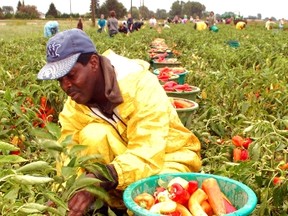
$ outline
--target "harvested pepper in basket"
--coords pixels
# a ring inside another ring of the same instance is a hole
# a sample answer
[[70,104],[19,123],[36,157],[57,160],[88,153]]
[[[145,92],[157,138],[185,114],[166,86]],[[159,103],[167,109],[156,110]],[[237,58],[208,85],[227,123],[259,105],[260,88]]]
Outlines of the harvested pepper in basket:
[[143,193],[142,193],[138,195],[134,198],[135,203],[136,203],[143,208],[147,209],[148,210],[154,205],[155,201],[154,196],[150,194],[145,192]]
[[177,183],[175,183],[168,187],[168,192],[169,190],[171,200],[172,200],[183,205],[185,205],[188,201],[190,197],[190,195],[188,191],[179,184]]

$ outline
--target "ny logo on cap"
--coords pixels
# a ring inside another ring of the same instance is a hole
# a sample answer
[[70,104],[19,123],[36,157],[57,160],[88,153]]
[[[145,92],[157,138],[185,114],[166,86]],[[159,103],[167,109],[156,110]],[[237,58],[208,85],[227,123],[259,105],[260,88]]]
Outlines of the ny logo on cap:
[[54,43],[50,44],[49,44],[47,48],[47,56],[49,56],[53,58],[56,58],[60,56],[60,53],[59,55],[58,50],[61,46],[61,44],[57,44]]

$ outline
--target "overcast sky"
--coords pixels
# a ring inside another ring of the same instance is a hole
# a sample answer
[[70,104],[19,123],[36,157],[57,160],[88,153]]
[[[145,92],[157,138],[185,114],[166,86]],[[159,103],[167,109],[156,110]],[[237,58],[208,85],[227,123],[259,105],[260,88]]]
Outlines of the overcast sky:
[[[206,11],[213,11],[216,13],[222,14],[225,12],[233,12],[237,14],[243,15],[245,17],[251,15],[256,17],[259,12],[262,16],[262,18],[269,17],[275,17],[278,19],[283,18],[288,19],[288,0],[271,0],[273,1],[265,0],[199,0],[191,0],[189,1],[199,2],[206,6]],[[89,12],[91,0],[24,0],[25,5],[35,5],[40,12],[47,13],[50,4],[53,3],[61,13],[70,13],[70,1],[71,3],[71,9],[72,13],[84,14],[87,12]],[[164,9],[168,12],[173,4],[176,0],[136,0],[132,0],[132,5],[138,7],[143,4],[144,1],[144,5],[154,12],[158,9]],[[0,0],[0,7],[5,6],[13,6],[15,9],[19,0]],[[129,10],[131,5],[131,0],[117,0],[120,2]],[[104,0],[100,0],[100,5],[106,1]],[[184,0],[182,1],[186,2],[189,0]]]

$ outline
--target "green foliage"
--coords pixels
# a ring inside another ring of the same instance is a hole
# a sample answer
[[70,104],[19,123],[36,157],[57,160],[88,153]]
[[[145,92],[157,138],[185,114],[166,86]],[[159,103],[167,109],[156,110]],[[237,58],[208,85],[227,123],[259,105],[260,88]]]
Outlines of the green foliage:
[[40,16],[39,12],[37,11],[36,6],[29,6],[31,5],[24,6],[26,5],[21,5],[17,11],[15,15],[15,18],[20,19],[38,19]]
[[107,17],[108,17],[110,13],[108,13],[112,10],[114,10],[116,13],[116,17],[118,18],[123,17],[127,15],[127,10],[122,3],[117,0],[107,0],[100,6],[99,10],[99,14],[104,14],[106,18]]
[[58,16],[58,12],[54,4],[52,3],[51,3],[47,12],[45,15],[47,17],[52,17],[57,18]]
[[[254,190],[258,198],[258,206],[252,215],[287,215],[287,171],[280,168],[283,164],[288,162],[288,117],[287,74],[288,66],[287,31],[266,31],[263,24],[248,23],[247,28],[241,31],[230,25],[219,24],[219,33],[206,31],[200,32],[194,30],[192,24],[180,25],[171,24],[171,28],[157,31],[146,26],[139,31],[129,35],[119,34],[110,39],[106,33],[97,34],[95,28],[90,28],[88,21],[84,29],[91,36],[100,54],[109,48],[121,55],[131,58],[136,58],[149,61],[149,45],[156,37],[164,38],[173,51],[179,53],[178,59],[188,71],[186,83],[200,87],[201,92],[195,100],[200,105],[193,118],[190,130],[200,139],[202,146],[203,172],[226,176],[244,183]],[[13,32],[15,38],[10,35],[12,28],[8,26],[2,29],[9,30],[9,37],[0,40],[1,51],[0,60],[0,104],[2,108],[0,112],[0,146],[2,154],[0,158],[0,215],[15,215],[40,214],[47,211],[55,215],[64,215],[67,208],[67,200],[82,186],[100,198],[95,205],[97,209],[102,207],[104,201],[109,202],[110,197],[96,186],[99,183],[84,176],[76,178],[77,170],[84,167],[92,171],[99,170],[106,171],[96,163],[102,160],[98,154],[87,157],[76,157],[78,152],[86,146],[75,145],[68,154],[67,147],[72,142],[70,136],[60,144],[57,142],[60,132],[57,118],[66,97],[56,81],[36,81],[36,74],[45,63],[45,52],[46,40],[42,35],[43,22],[33,28],[33,34],[26,33],[24,38],[21,30]],[[250,157],[248,161],[236,163],[232,162],[233,145],[230,138],[235,135],[250,137],[253,141],[248,150]],[[45,95],[56,111],[54,122],[47,124],[45,128],[34,127],[33,122],[38,119],[35,114],[39,109],[40,97]],[[57,174],[55,168],[56,160],[62,152],[69,156],[68,164]],[[74,27],[76,23],[60,21],[61,30]],[[237,40],[241,45],[237,48],[230,47],[226,41]],[[274,185],[273,180],[275,176],[285,178],[281,184]],[[57,209],[45,206],[48,199],[57,204]],[[10,145],[16,136],[21,139],[22,145]],[[21,177],[32,184],[17,184]],[[10,155],[10,151],[21,150],[20,155]],[[31,98],[34,105],[30,107],[27,98]],[[22,23],[18,21],[16,29],[21,29]],[[23,105],[27,112],[22,112]],[[18,33],[22,36],[17,38]]]

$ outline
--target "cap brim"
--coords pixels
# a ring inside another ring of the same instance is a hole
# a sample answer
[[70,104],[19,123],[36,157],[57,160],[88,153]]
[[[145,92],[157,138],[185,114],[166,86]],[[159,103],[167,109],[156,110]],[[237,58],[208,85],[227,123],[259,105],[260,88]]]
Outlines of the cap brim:
[[69,72],[75,64],[77,60],[81,53],[77,53],[64,59],[54,62],[47,63],[39,72],[37,76],[37,79],[42,80],[51,80],[58,79],[64,76],[69,73]]

